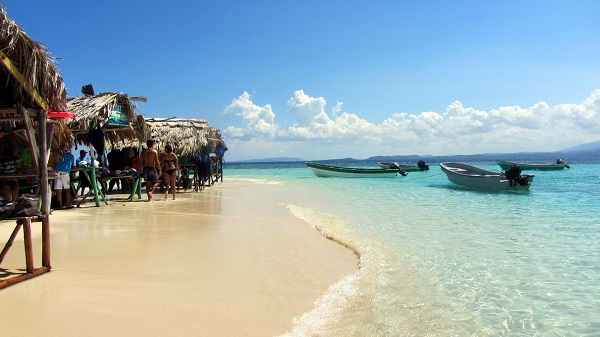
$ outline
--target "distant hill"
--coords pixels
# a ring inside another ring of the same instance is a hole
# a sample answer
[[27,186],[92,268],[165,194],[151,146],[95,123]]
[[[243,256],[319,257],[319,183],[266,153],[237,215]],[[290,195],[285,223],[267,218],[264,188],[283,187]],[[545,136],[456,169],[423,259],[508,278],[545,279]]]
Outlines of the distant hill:
[[280,157],[278,158],[270,158],[254,159],[235,161],[231,161],[228,163],[256,163],[267,162],[271,163],[276,162],[301,162],[306,160],[299,158],[284,157]]
[[596,151],[600,151],[600,141],[596,141],[598,142],[592,142],[583,144],[566,149],[559,151],[566,153],[571,152],[575,152]]
[[440,156],[421,157],[412,155],[410,156],[393,156],[385,157],[381,156],[368,158],[366,161],[377,161],[411,163],[416,164],[421,158],[428,163],[453,162],[479,162],[500,160],[516,162],[543,163],[552,163],[560,158],[569,163],[575,162],[584,163],[600,162],[600,148],[593,150],[589,150],[573,151],[569,152],[565,151],[551,152],[531,152],[509,153],[482,154],[464,155]]
[[[375,156],[364,159],[344,158],[322,160],[317,160],[320,162],[344,162],[348,163],[357,162],[390,162],[411,163],[415,164],[421,159],[429,163],[452,162],[476,162],[500,160],[519,162],[542,163],[554,163],[559,157],[568,163],[596,163],[600,162],[600,141],[587,143],[566,149],[554,152],[530,152],[508,153],[490,153],[467,155],[450,155],[446,156],[418,155]],[[306,159],[286,157],[272,158],[255,159],[239,161],[233,161],[228,163],[271,163],[294,162],[302,162]]]

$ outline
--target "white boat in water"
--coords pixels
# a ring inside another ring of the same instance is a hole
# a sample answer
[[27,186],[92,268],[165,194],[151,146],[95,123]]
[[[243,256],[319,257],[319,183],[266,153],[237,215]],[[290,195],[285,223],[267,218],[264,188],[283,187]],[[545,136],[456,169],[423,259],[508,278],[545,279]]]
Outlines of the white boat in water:
[[445,162],[440,164],[441,169],[446,175],[449,181],[456,184],[472,188],[484,190],[528,190],[535,176],[530,174],[520,175],[520,169],[512,170],[508,170],[504,173],[485,170],[477,167],[462,163]]
[[334,177],[357,178],[391,178],[395,177],[399,174],[406,175],[402,170],[398,169],[372,168],[357,168],[336,166],[311,162],[305,162],[305,164],[313,173],[319,177]]

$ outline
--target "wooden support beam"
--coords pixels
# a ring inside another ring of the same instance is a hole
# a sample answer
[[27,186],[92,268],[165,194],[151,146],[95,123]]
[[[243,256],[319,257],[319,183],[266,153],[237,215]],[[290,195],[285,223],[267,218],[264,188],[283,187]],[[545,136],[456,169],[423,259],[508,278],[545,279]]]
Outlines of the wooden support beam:
[[26,269],[27,273],[32,273],[34,270],[34,263],[33,250],[32,241],[31,222],[31,218],[26,218],[22,220],[23,231],[24,233],[24,243],[26,263]]
[[40,275],[42,274],[50,271],[50,268],[46,267],[39,267],[41,268],[34,269],[33,272],[29,273],[25,273],[2,281],[0,281],[0,289],[2,289],[15,284]]
[[49,106],[45,100],[41,96],[37,91],[33,85],[23,76],[19,70],[2,50],[0,50],[0,61],[7,69],[12,75],[23,87],[33,98],[38,105],[43,109],[47,111],[49,108]]
[[50,256],[50,219],[49,214],[42,219],[42,266],[48,268],[48,272],[51,268]]
[[16,114],[16,108],[12,107],[8,108],[0,108],[0,113],[5,114],[10,114],[8,113]]
[[[40,162],[40,154],[38,144],[35,134],[35,130],[28,109],[21,108],[21,111],[25,127],[25,131],[26,131],[32,157],[32,163],[38,172],[39,174]],[[45,125],[45,119],[44,122]]]

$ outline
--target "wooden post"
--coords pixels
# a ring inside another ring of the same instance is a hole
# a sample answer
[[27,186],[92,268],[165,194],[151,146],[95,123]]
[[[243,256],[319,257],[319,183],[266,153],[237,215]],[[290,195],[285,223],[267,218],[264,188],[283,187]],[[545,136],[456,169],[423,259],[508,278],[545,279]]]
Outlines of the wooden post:
[[90,147],[90,152],[91,176],[89,180],[90,180],[91,188],[93,192],[94,196],[94,200],[97,208],[101,205],[100,204],[98,196],[98,189],[96,176],[95,159],[94,157],[95,153],[93,146]]
[[221,156],[219,156],[219,162],[220,178],[221,182],[223,182],[223,157]]
[[33,249],[32,245],[31,226],[31,218],[26,218],[21,220],[23,225],[24,237],[25,254],[26,260],[26,269],[27,273],[32,273],[34,270]]
[[44,215],[48,215],[50,211],[50,204],[48,180],[48,169],[47,165],[49,156],[47,135],[46,127],[47,113],[46,111],[41,111],[38,116],[40,141],[39,144],[39,152],[37,152],[39,155],[38,161],[39,165],[38,170],[39,170],[40,180],[39,184],[41,188],[42,214]]
[[[32,157],[33,164],[39,175],[40,171],[40,158],[44,158],[40,156],[40,148],[38,147],[37,140],[35,136],[35,132],[29,111],[24,108],[20,108],[23,120],[25,126],[25,130],[29,144],[30,149]],[[45,132],[44,134],[40,134],[40,139],[43,139]],[[45,119],[43,123],[45,124]],[[45,125],[43,129],[45,130]]]
[[[52,123],[49,134],[47,134],[47,111],[43,110],[38,115],[40,142],[40,149],[39,153],[40,157],[39,164],[40,180],[39,184],[41,188],[42,216],[42,265],[48,268],[48,271],[51,267],[50,248],[51,244],[50,235],[50,205],[51,207],[50,189],[48,181],[48,173],[49,145],[53,136],[54,130],[54,124]],[[46,136],[46,139],[41,138]]]
[[42,223],[42,266],[51,269],[50,254],[50,220],[49,215],[44,215],[41,221]]

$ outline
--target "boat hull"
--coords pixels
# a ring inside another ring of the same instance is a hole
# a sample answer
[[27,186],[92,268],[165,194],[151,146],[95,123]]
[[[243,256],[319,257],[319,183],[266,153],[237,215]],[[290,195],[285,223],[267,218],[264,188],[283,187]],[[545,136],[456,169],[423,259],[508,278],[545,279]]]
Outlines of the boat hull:
[[518,166],[523,170],[535,170],[544,171],[559,170],[563,170],[568,165],[564,164],[531,164],[511,162],[496,160],[496,163],[504,170],[508,169],[514,165]]
[[305,164],[317,177],[332,177],[355,178],[392,178],[398,175],[398,169],[369,168],[353,168],[336,166],[307,162]]
[[475,189],[495,191],[508,190],[528,190],[535,176],[533,175],[522,175],[522,177],[527,178],[527,184],[523,185],[515,181],[508,180],[505,175],[499,172],[495,172],[482,169],[469,165],[461,163],[441,163],[440,166],[442,170],[446,175],[449,181],[455,184]]

